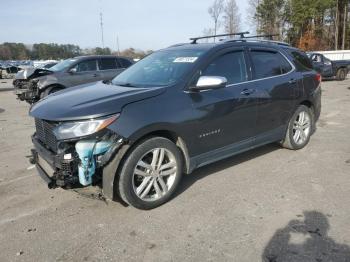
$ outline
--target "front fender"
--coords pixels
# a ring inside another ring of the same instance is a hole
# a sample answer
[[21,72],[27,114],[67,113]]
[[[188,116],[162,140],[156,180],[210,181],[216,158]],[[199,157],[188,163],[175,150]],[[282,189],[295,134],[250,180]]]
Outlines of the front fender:
[[49,87],[50,86],[59,84],[58,83],[58,81],[56,77],[51,75],[47,75],[49,76],[40,77],[38,83],[37,83],[39,91],[43,91]]
[[106,198],[111,200],[115,200],[119,197],[117,195],[118,189],[118,185],[117,180],[118,178],[117,173],[120,166],[120,162],[121,162],[124,156],[130,147],[130,145],[126,144],[125,144],[119,148],[117,148],[111,158],[108,162],[104,167],[103,169],[102,180],[102,186],[103,194]]

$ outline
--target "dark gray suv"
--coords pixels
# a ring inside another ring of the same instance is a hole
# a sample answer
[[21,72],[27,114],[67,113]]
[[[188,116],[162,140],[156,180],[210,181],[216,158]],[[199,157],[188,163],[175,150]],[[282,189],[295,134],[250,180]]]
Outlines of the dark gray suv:
[[107,81],[111,80],[129,66],[133,64],[132,60],[128,58],[112,56],[82,56],[65,60],[48,69],[36,69],[29,73],[26,71],[22,71],[17,74],[13,83],[15,88],[15,92],[19,99],[23,101],[26,101],[31,104],[36,102],[40,99],[50,94],[63,89],[74,86],[103,80]]
[[157,207],[170,199],[179,184],[182,174],[189,174],[197,168],[245,151],[270,143],[276,142],[289,149],[297,150],[307,146],[321,112],[321,76],[313,70],[311,62],[305,53],[284,43],[243,39],[201,45],[194,41],[189,44],[180,44],[151,54],[121,73],[108,84],[100,82],[73,88],[64,92],[56,92],[37,103],[31,108],[30,115],[35,118],[36,132],[32,138],[34,146],[31,162],[36,164],[39,173],[51,188],[59,187],[71,188],[100,184],[106,199],[120,199],[136,208],[147,209]]

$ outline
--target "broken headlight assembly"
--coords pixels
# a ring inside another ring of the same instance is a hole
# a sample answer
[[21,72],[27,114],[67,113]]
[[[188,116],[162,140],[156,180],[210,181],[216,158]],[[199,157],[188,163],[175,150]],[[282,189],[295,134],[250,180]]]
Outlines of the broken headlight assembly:
[[68,122],[64,122],[56,127],[53,131],[55,135],[58,140],[67,140],[76,138],[89,136],[102,130],[114,122],[119,116],[119,114],[115,115],[102,118],[88,120],[86,121]]

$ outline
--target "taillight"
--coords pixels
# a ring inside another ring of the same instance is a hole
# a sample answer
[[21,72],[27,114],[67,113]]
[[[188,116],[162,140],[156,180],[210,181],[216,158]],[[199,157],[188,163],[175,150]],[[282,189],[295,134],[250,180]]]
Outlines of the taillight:
[[322,79],[322,78],[321,74],[317,73],[315,77],[315,78],[318,83],[321,83]]

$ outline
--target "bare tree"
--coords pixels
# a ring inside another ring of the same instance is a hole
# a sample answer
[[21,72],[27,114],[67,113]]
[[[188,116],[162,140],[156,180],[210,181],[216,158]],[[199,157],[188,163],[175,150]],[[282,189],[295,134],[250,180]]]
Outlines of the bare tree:
[[[214,35],[214,29],[210,28],[205,28],[202,32],[204,36],[210,36]],[[210,41],[208,38],[206,39],[201,40],[206,43],[209,43]]]
[[241,17],[238,6],[237,5],[235,0],[227,0],[224,7],[224,17],[223,15],[224,20],[224,24],[225,32],[229,34],[231,34],[239,31],[240,27],[240,21]]
[[256,32],[258,31],[260,26],[260,22],[258,17],[256,17],[256,12],[257,8],[261,1],[262,0],[248,0],[247,15],[247,22],[252,28]]
[[[208,12],[209,14],[212,18],[214,22],[214,33],[216,36],[219,26],[220,16],[221,16],[224,10],[224,0],[214,0],[213,6],[209,7]],[[214,40],[215,42],[215,37]]]

